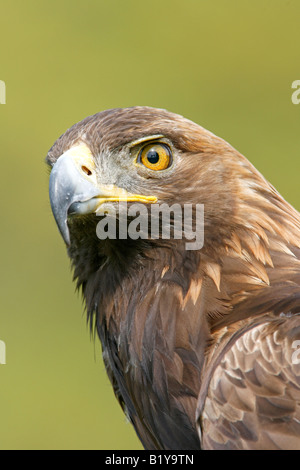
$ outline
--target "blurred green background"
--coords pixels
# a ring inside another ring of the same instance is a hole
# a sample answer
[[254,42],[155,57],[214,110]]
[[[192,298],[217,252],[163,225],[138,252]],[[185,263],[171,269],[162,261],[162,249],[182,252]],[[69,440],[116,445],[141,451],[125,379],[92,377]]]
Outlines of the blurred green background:
[[69,261],[52,217],[48,200],[48,177],[44,159],[53,142],[71,125],[85,117],[107,108],[143,105],[166,108],[192,119],[228,141],[246,156],[296,208],[300,208],[299,174],[300,106],[291,104],[292,82],[300,78],[299,41],[300,0],[157,0],[144,2],[136,0],[0,0],[0,79],[6,82],[6,105],[0,105],[1,198],[0,340],[6,341],[7,365],[0,365],[0,449],[141,449],[140,444],[131,426],[127,424],[105,374],[99,342],[91,338],[85,319],[82,302],[72,283]]

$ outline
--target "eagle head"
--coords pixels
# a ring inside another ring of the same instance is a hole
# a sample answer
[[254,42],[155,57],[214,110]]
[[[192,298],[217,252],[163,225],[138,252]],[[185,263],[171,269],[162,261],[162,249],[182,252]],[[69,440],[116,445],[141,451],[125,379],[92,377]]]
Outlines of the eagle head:
[[[104,362],[115,393],[146,449],[191,449],[204,448],[253,448],[253,442],[275,443],[275,424],[279,421],[278,447],[285,445],[284,433],[299,436],[298,428],[285,428],[297,416],[293,390],[289,392],[289,380],[296,382],[291,363],[286,359],[286,375],[280,373],[283,364],[272,367],[269,363],[283,340],[291,348],[293,335],[300,329],[296,315],[288,324],[288,318],[300,312],[299,292],[300,278],[300,216],[265,179],[244,156],[222,139],[187,119],[164,110],[145,107],[107,110],[89,117],[71,127],[54,144],[46,157],[50,170],[50,200],[54,216],[71,258],[78,287],[82,290],[91,324],[96,327],[102,345]],[[188,249],[185,210],[190,207],[189,235],[197,221],[197,206],[203,208],[202,243],[194,249]],[[148,218],[138,236],[129,237],[121,231],[124,204],[129,211],[124,226],[128,232],[135,219],[134,205]],[[169,220],[169,237],[163,236],[163,211],[154,212],[157,207],[174,208]],[[266,416],[262,406],[263,396],[269,399]],[[264,372],[253,373],[257,359]],[[151,230],[158,222],[159,230],[155,233]],[[179,210],[180,222],[175,214],[175,207]],[[269,376],[269,382],[260,379]]]

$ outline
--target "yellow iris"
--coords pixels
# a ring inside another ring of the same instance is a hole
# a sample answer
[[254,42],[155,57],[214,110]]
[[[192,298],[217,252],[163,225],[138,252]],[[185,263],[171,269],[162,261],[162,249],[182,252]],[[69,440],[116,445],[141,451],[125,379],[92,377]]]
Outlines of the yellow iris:
[[171,162],[171,152],[168,146],[164,144],[156,143],[151,143],[153,144],[148,144],[141,149],[139,156],[139,161],[148,168],[156,171],[163,170],[169,167]]

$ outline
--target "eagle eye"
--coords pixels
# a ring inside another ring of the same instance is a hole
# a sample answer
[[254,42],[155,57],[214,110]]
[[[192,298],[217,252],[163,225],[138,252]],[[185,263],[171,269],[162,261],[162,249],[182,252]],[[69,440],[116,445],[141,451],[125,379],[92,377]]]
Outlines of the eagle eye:
[[152,170],[159,171],[167,169],[171,165],[172,161],[172,156],[171,151],[168,145],[160,143],[151,143],[153,144],[148,144],[143,147],[140,151],[138,158],[138,162],[141,163],[148,168]]

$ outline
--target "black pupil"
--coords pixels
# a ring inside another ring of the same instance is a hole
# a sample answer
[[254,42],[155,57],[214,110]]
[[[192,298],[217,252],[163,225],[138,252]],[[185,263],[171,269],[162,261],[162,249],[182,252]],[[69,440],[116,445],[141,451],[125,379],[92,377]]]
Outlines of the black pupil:
[[147,154],[147,158],[150,164],[156,164],[159,160],[159,156],[158,152],[153,149],[151,149]]

